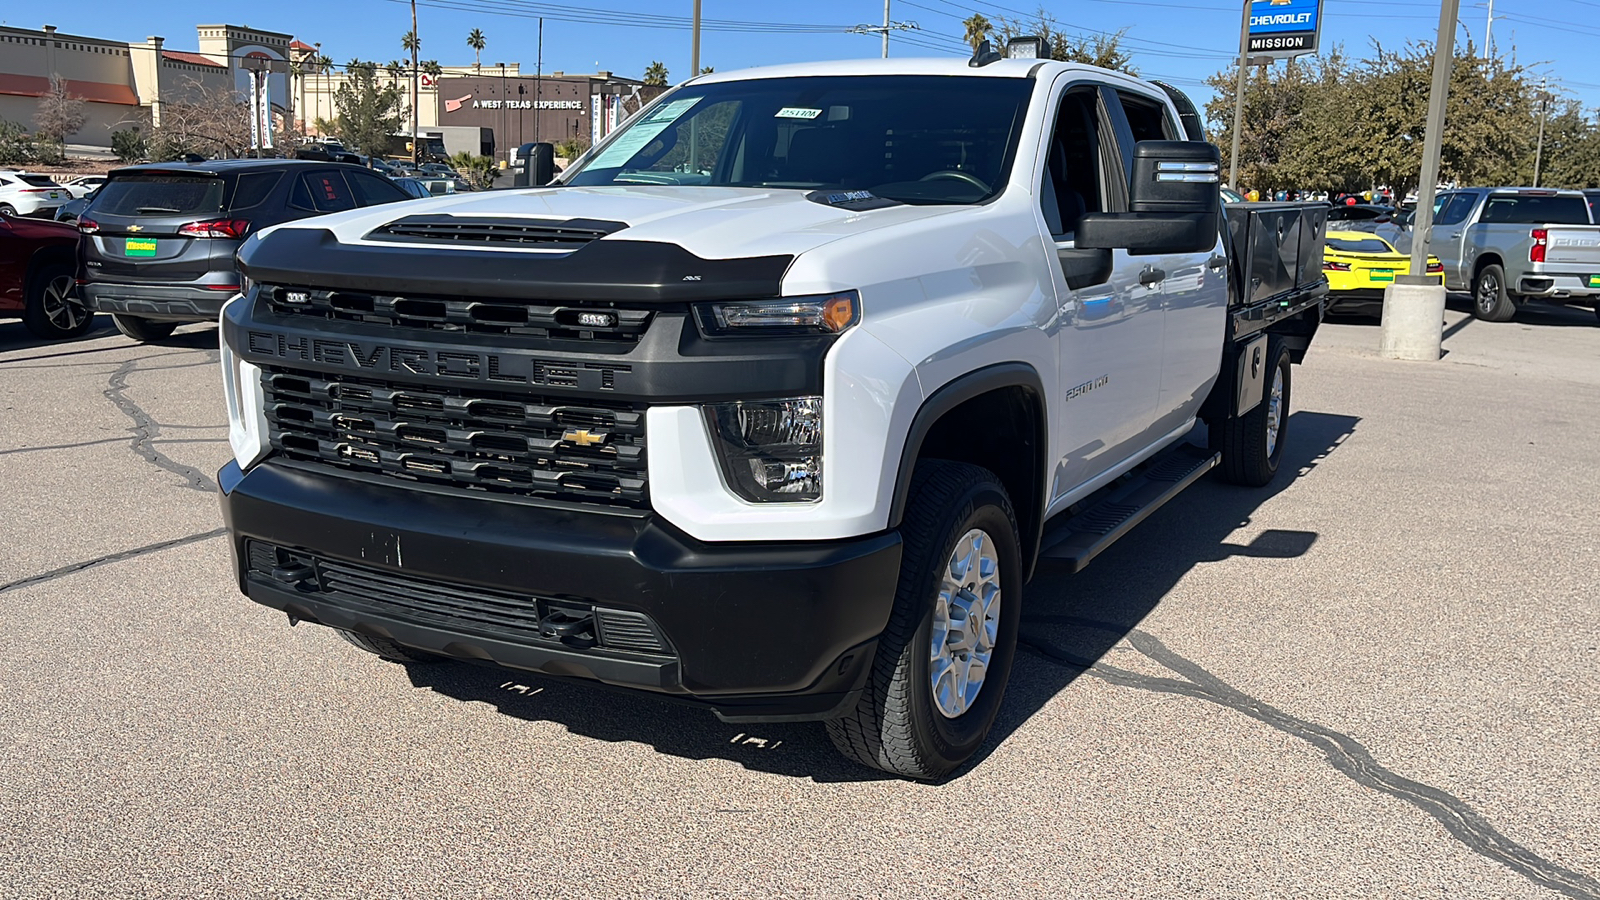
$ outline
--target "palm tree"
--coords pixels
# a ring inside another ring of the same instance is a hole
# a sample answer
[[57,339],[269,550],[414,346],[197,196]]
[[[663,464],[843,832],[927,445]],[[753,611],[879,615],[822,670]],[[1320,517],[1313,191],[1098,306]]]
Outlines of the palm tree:
[[299,116],[303,125],[305,121],[303,79],[305,71],[301,62],[296,61],[289,64],[288,71],[291,82],[292,103],[295,115]]
[[331,90],[331,83],[329,77],[333,63],[332,58],[324,54],[319,54],[315,59],[317,70],[322,77],[323,90],[318,92],[317,122],[323,121],[320,114],[320,106],[323,94]]
[[486,39],[481,29],[475,28],[469,33],[467,39],[467,45],[475,51],[475,62],[474,66],[475,70],[481,71],[481,52],[486,46]]
[[421,68],[424,73],[434,80],[435,86],[442,72],[442,67],[437,60],[428,60],[422,64]]
[[402,39],[402,48],[408,51],[416,51],[420,49],[420,42],[417,38],[414,32],[407,31]]
[[668,82],[669,72],[661,61],[652,61],[643,74],[643,84],[653,86],[666,86]]
[[980,44],[990,36],[993,26],[981,13],[975,13],[963,22],[965,29],[965,39],[976,52]]
[[401,75],[405,73],[407,68],[406,64],[399,60],[392,60],[384,66],[391,79],[392,83],[398,83]]

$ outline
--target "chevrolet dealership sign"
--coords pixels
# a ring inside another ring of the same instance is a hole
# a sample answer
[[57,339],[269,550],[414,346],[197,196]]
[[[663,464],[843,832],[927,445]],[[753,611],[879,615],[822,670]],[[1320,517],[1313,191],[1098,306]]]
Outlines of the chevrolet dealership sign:
[[1251,0],[1248,28],[1248,54],[1287,58],[1316,52],[1320,24],[1321,0]]

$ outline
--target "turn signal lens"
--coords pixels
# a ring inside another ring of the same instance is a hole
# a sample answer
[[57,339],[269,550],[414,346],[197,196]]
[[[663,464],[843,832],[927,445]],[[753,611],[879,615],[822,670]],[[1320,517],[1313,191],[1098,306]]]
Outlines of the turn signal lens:
[[849,291],[831,295],[756,301],[719,302],[706,305],[702,314],[702,322],[711,334],[837,334],[857,323],[861,317],[857,292]]
[[1532,241],[1529,254],[1529,261],[1535,263],[1545,263],[1548,241],[1548,229],[1532,229],[1530,234]]
[[1351,271],[1351,266],[1346,263],[1330,261],[1324,261],[1323,268],[1324,271],[1337,271],[1344,272]]

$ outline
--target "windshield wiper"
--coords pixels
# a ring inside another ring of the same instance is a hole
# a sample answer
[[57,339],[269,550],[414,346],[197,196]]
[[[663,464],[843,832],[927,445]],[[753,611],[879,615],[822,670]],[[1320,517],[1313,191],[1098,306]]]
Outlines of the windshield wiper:
[[156,207],[137,207],[136,212],[141,214],[148,213],[170,213],[175,214],[182,211],[174,208]]

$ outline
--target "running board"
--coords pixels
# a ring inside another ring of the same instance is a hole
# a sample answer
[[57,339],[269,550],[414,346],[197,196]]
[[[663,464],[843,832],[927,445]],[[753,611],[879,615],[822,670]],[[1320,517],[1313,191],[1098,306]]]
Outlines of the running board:
[[1077,515],[1047,523],[1038,558],[1065,561],[1070,572],[1079,572],[1100,553],[1220,462],[1220,454],[1184,442],[1156,457],[1132,477],[1112,487],[1103,498]]

